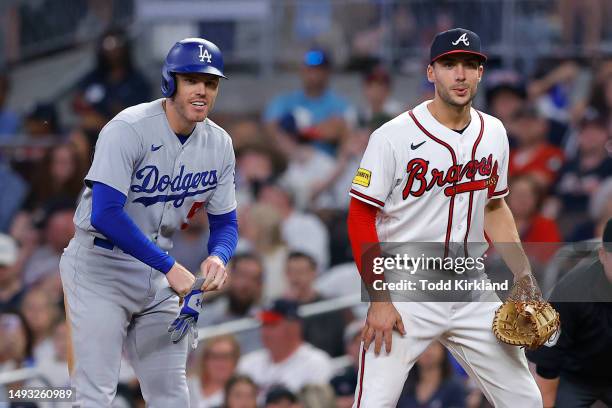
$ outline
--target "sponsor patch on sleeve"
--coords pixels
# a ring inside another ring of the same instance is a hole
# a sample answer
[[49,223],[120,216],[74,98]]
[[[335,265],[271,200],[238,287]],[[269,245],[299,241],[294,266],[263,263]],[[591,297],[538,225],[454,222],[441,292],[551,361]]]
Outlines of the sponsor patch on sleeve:
[[359,168],[352,182],[354,184],[360,185],[366,187],[368,187],[370,183],[371,179],[371,171],[361,168]]

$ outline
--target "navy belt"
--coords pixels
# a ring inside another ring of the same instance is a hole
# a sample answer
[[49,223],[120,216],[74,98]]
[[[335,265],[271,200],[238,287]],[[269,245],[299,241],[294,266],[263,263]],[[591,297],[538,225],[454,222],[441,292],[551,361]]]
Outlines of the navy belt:
[[109,250],[113,250],[115,246],[111,241],[102,238],[96,237],[95,236],[93,243],[96,246]]

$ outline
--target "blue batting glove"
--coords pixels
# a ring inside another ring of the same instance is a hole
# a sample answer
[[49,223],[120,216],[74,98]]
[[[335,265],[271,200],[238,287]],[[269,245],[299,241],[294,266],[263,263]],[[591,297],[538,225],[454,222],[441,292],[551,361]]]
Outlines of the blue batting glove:
[[178,317],[170,324],[168,331],[171,335],[171,339],[175,344],[182,340],[185,335],[190,334],[192,341],[191,346],[194,350],[197,346],[197,337],[198,339],[197,323],[199,315],[203,307],[203,291],[199,289],[194,289],[186,296]]

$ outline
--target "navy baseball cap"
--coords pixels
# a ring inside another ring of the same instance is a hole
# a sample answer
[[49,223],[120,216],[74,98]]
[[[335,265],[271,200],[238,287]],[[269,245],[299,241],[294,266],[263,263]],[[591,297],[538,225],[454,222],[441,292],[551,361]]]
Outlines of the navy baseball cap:
[[456,28],[450,30],[438,33],[435,37],[431,45],[430,52],[430,64],[433,64],[434,61],[446,55],[459,53],[466,54],[472,54],[479,57],[483,63],[488,58],[481,52],[481,41],[479,36],[472,31],[461,28]]
[[298,314],[298,302],[288,299],[277,299],[259,313],[259,320],[264,324],[275,324],[284,319],[295,320],[299,320],[300,318]]
[[303,61],[304,65],[311,67],[330,67],[331,63],[329,56],[323,49],[313,48],[306,52],[304,55]]

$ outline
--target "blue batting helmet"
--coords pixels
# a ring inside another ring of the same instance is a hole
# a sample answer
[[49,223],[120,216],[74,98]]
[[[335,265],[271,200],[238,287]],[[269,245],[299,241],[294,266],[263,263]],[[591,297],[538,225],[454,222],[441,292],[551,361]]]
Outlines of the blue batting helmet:
[[198,38],[186,38],[174,44],[167,55],[162,70],[162,76],[161,89],[162,93],[165,97],[169,97],[173,95],[176,89],[176,82],[173,73],[205,73],[214,75],[228,79],[223,73],[224,66],[222,53],[219,48],[213,43],[204,39]]

